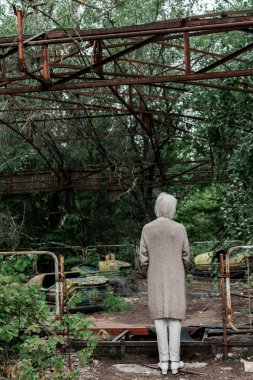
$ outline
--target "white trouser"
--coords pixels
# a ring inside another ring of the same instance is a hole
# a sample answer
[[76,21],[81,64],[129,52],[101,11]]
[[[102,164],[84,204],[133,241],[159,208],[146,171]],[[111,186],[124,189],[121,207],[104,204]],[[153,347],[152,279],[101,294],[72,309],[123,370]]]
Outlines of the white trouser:
[[[155,320],[155,325],[157,337],[159,356],[160,361],[169,361],[167,360],[176,361],[180,361],[180,347],[181,325],[181,321],[176,319],[171,319],[165,318],[167,319],[159,319]],[[168,326],[169,328],[169,344],[168,341]]]

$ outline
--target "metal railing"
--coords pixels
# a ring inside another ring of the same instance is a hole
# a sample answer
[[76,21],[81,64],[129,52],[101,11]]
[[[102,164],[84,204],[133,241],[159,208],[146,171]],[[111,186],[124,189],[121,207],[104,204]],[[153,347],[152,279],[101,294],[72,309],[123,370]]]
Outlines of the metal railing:
[[[236,333],[240,332],[241,333],[253,333],[253,328],[243,328],[236,327],[233,320],[232,311],[231,293],[230,278],[230,256],[233,251],[238,250],[247,250],[253,249],[253,245],[249,245],[247,246],[237,246],[230,248],[226,254],[225,263],[224,260],[224,256],[222,253],[220,256],[220,262],[221,284],[222,310],[223,332],[223,340],[224,356],[227,356],[228,352],[227,329],[227,322],[231,329]],[[244,257],[250,257],[247,252]]]

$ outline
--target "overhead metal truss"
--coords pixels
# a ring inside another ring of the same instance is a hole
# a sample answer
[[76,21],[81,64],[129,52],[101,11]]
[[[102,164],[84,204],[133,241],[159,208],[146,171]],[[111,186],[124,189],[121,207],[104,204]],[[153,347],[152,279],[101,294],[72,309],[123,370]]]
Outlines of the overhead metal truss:
[[[225,12],[194,16],[181,19],[161,21],[149,24],[88,30],[54,30],[44,31],[35,35],[23,35],[24,16],[21,11],[17,11],[17,36],[0,38],[1,61],[0,94],[2,98],[1,118],[0,122],[15,132],[20,131],[19,126],[28,122],[39,123],[48,121],[45,115],[50,115],[50,120],[75,120],[88,119],[91,124],[94,118],[131,116],[141,127],[144,134],[148,137],[154,153],[154,160],[151,164],[159,169],[160,184],[170,183],[170,176],[166,173],[161,155],[161,151],[167,141],[160,145],[157,140],[157,125],[165,125],[174,132],[168,139],[178,137],[183,138],[192,132],[186,125],[203,119],[196,110],[173,112],[170,105],[175,103],[179,95],[191,90],[191,86],[195,86],[234,91],[253,94],[253,85],[249,79],[253,74],[253,61],[249,54],[253,48],[252,36],[253,30],[253,10],[245,11]],[[214,42],[217,35],[239,34],[245,35],[245,46],[235,46],[224,55],[218,53]],[[204,36],[208,38],[209,46],[205,47],[200,43],[197,49],[197,42]],[[25,142],[33,144],[31,135],[25,136],[18,132]],[[207,181],[212,181],[212,171],[208,171]],[[227,83],[226,78],[233,78],[232,83]],[[130,136],[132,132],[126,129],[125,133]],[[5,114],[10,116],[6,122]],[[178,173],[179,178],[185,171]]]
[[[2,51],[0,58],[3,63],[0,95],[46,92],[113,86],[156,84],[176,82],[189,84],[193,81],[199,81],[232,77],[242,77],[253,76],[252,60],[237,58],[253,48],[253,43],[249,43],[225,56],[221,57],[213,51],[209,51],[198,49],[191,49],[191,40],[200,36],[237,31],[250,34],[253,32],[253,10],[246,12],[226,12],[157,22],[149,24],[123,27],[89,30],[55,30],[42,32],[33,36],[24,36],[22,32],[23,14],[18,10],[18,37],[12,37],[0,38],[0,47]],[[135,60],[132,53],[136,51],[145,51],[145,47],[152,44],[161,46],[170,54],[173,50],[182,51],[182,62],[160,63],[158,57],[151,57],[141,60]],[[198,68],[194,69],[195,54],[213,58],[211,63],[207,65],[198,61]],[[224,69],[224,64],[233,61],[240,63],[240,69],[234,70]],[[7,59],[18,53],[18,66],[8,67]],[[153,73],[148,75],[144,67],[154,68]],[[78,64],[68,63],[69,59],[77,58]],[[128,63],[124,67],[124,71],[120,69],[121,62]],[[36,61],[36,69],[32,67]],[[245,89],[239,86],[240,91]]]
[[[160,181],[159,172],[155,171],[154,176],[150,180],[149,169],[158,167],[156,163],[152,164],[141,165],[130,163],[120,167],[115,171],[109,166],[104,165],[87,167],[86,169],[70,168],[54,173],[51,171],[41,171],[10,173],[1,174],[0,179],[0,194],[9,193],[15,194],[22,193],[30,193],[36,191],[55,191],[71,189],[78,190],[101,190],[105,189],[112,192],[121,192],[138,186],[155,187],[160,185]],[[196,161],[163,163],[163,169],[166,176],[166,185],[173,185],[182,184],[191,185],[196,183],[203,184],[207,184],[213,181],[214,171],[213,173],[212,161],[202,160]],[[130,173],[133,167],[135,168],[135,173]],[[226,182],[227,178],[223,177],[222,181]],[[69,181],[64,180],[67,176]],[[186,167],[183,171],[181,167]]]

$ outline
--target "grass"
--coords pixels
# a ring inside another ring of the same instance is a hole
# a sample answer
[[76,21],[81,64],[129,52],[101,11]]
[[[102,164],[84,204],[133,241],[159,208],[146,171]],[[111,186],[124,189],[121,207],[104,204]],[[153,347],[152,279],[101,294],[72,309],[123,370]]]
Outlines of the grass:
[[106,295],[104,302],[104,310],[107,312],[118,312],[125,311],[129,310],[130,306],[131,305],[122,298],[109,293],[109,294]]

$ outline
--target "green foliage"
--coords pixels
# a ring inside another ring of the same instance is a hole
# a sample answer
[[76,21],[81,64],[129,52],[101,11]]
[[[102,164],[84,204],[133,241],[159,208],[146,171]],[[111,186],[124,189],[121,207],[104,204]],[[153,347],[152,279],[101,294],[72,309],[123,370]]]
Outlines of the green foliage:
[[109,293],[110,294],[107,294],[104,300],[104,310],[107,312],[116,312],[127,311],[130,307],[129,303],[127,302],[122,298]]
[[188,284],[191,284],[193,280],[193,275],[189,273],[186,275],[186,280]]
[[217,186],[210,186],[203,189],[197,187],[191,195],[187,195],[178,205],[178,209],[176,217],[181,223],[185,224],[189,237],[191,242],[208,240],[209,241],[221,236],[223,231],[223,226],[222,215],[220,211],[221,202],[220,195],[220,188]]
[[252,202],[253,194],[251,188],[246,188],[238,178],[237,182],[235,179],[229,186],[224,189],[224,200],[222,209],[225,225],[227,226],[228,236],[233,239],[238,239],[243,241],[246,243],[252,243],[252,228],[253,224],[252,209]]
[[20,239],[19,232],[18,234],[19,227],[16,220],[12,217],[11,211],[2,207],[3,211],[0,208],[0,239],[2,248],[8,250],[12,250],[17,246],[18,246]]
[[210,106],[210,120],[213,120],[210,124],[209,133],[210,142],[213,147],[213,151],[216,161],[220,168],[227,170],[227,178],[228,184],[223,186],[220,193],[223,203],[221,209],[227,237],[234,240],[239,239],[245,242],[251,241],[251,234],[253,222],[252,213],[252,199],[253,195],[252,188],[252,173],[253,154],[252,145],[253,140],[252,127],[252,99],[244,94],[233,93],[226,91],[222,94],[218,95],[214,104],[219,103],[219,112],[213,108],[217,106]]
[[[74,167],[88,169],[105,165],[110,167],[110,174],[116,177],[120,186],[123,173],[127,174],[134,186],[125,193],[98,191],[68,191],[2,197],[0,213],[0,237],[2,249],[8,249],[49,246],[52,241],[82,247],[97,244],[121,244],[126,241],[132,243],[138,242],[143,224],[154,218],[153,208],[155,197],[160,190],[175,193],[179,199],[177,220],[186,225],[191,242],[224,238],[241,239],[249,241],[252,227],[252,106],[251,94],[194,86],[189,91],[181,83],[172,85],[179,88],[181,92],[154,86],[149,88],[150,95],[155,97],[150,99],[147,107],[166,110],[166,125],[154,121],[154,137],[160,149],[162,161],[170,163],[181,161],[204,159],[213,160],[214,179],[224,179],[224,170],[228,170],[228,186],[158,186],[156,188],[141,186],[144,179],[154,183],[158,179],[156,170],[147,170],[145,163],[157,161],[157,154],[151,149],[152,142],[146,137],[137,121],[131,116],[97,118],[91,122],[77,117],[77,112],[69,110],[39,111],[28,116],[20,111],[15,119],[12,112],[5,113],[4,120],[12,123],[24,136],[23,140],[5,125],[1,124],[0,168],[2,172],[9,172],[50,168],[65,175],[66,185],[72,182],[67,168]],[[196,0],[95,0],[32,1],[26,0],[12,2],[3,0],[0,7],[1,36],[12,36],[17,34],[16,18],[12,5],[24,11],[24,33],[28,35],[51,29],[64,30],[78,28],[95,28],[138,24],[173,18],[182,18],[191,15],[213,11],[246,9],[251,7],[251,1],[219,0],[212,2]],[[192,70],[196,72],[206,66],[251,42],[251,34],[235,32],[191,37]],[[132,59],[147,61],[156,56],[157,63],[175,66],[182,62],[183,52],[173,48],[163,56],[163,47],[159,44],[151,44],[130,54]],[[25,46],[26,69],[33,72],[42,64],[34,58],[37,51],[34,47]],[[235,70],[243,68],[243,60],[251,62],[252,51],[247,51],[238,59],[229,61],[229,67]],[[83,54],[80,62],[66,44],[63,49],[70,54],[67,64],[88,65],[90,57]],[[178,178],[176,173],[184,171],[185,166],[167,166],[165,175],[169,179]],[[137,67],[142,75],[157,74],[163,69],[141,64]],[[28,134],[31,120],[35,123],[33,146],[29,144],[20,144]],[[54,93],[56,99],[76,102],[77,98],[68,90],[62,94]],[[239,78],[222,79],[222,85],[247,87]],[[4,97],[1,104],[5,111],[14,109],[10,98]],[[48,103],[35,96],[32,102],[39,109],[44,109]],[[140,87],[133,87],[133,107],[140,107],[136,99]],[[25,107],[30,107],[31,98],[16,98]],[[137,73],[121,59],[118,63],[121,68],[129,67],[129,75]],[[69,263],[73,262],[73,250],[64,252]],[[142,175],[137,179],[133,175],[135,164]],[[109,180],[109,172],[100,172],[105,182]],[[91,97],[86,100],[96,107],[97,100]],[[158,96],[163,96],[167,99],[162,107]],[[174,116],[182,113],[190,115],[182,119]],[[137,136],[125,136],[125,131],[137,133]],[[191,175],[186,173],[181,179],[191,180]],[[114,71],[113,64],[108,64],[108,71]],[[129,168],[120,168],[124,163],[130,163]],[[63,112],[71,121],[63,121]],[[89,113],[84,106],[83,114],[88,117]],[[93,256],[93,263],[97,264],[97,256]],[[13,59],[11,54],[7,59],[7,63]],[[33,121],[41,117],[42,123]],[[117,47],[110,52],[119,52]],[[248,89],[252,80],[248,78]],[[211,51],[210,55],[202,52]]]
[[[54,316],[45,302],[45,296],[35,287],[19,281],[24,279],[25,275],[15,274],[15,269],[12,260],[0,261],[1,273],[7,272],[12,274],[0,276],[0,350],[1,356],[5,355],[6,368],[9,365],[8,360],[15,360],[16,364],[13,368],[18,380],[40,380],[50,369],[51,373],[51,379],[74,379],[78,376],[78,371],[70,369],[66,369],[66,365],[64,357],[64,352],[71,352],[71,340],[87,340],[87,347],[82,350],[77,352],[76,356],[81,364],[87,362],[91,356],[97,344],[97,338],[95,334],[89,330],[91,322],[84,318],[82,314],[65,315],[61,321],[55,321]],[[26,260],[22,268],[27,267],[28,261]],[[21,267],[19,264],[18,268],[20,271]]]

